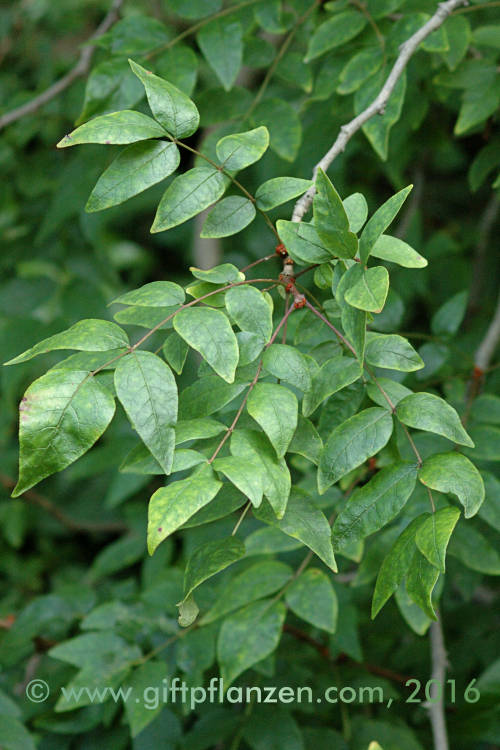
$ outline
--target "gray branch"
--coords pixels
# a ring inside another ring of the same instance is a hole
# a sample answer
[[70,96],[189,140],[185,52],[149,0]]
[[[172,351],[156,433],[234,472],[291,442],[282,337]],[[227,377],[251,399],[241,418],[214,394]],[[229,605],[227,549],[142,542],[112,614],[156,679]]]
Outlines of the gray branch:
[[430,627],[430,641],[432,670],[431,677],[432,682],[430,690],[430,699],[425,705],[429,713],[429,717],[432,729],[434,743],[434,750],[449,750],[446,723],[444,709],[444,697],[447,657],[440,618],[437,621],[432,623]]
[[83,48],[76,64],[68,73],[43,92],[26,103],[14,109],[0,117],[0,130],[6,127],[26,115],[34,113],[41,107],[53,99],[72,84],[74,80],[87,74],[89,70],[94,51],[94,47],[91,43],[110,29],[119,17],[119,13],[123,0],[114,0],[106,16]]
[[495,312],[487,331],[476,352],[475,357],[475,365],[483,371],[487,369],[500,341],[500,294],[499,296]]
[[[377,96],[369,106],[348,123],[343,125],[333,145],[317,164],[313,171],[313,179],[315,179],[319,169],[326,171],[338,155],[343,152],[348,142],[363,125],[376,114],[383,114],[389,99],[408,62],[425,38],[439,28],[454,9],[464,4],[466,0],[449,0],[439,4],[435,13],[417,32],[401,45],[398,56],[382,88]],[[314,185],[296,202],[291,220],[300,223],[312,203],[315,192]]]

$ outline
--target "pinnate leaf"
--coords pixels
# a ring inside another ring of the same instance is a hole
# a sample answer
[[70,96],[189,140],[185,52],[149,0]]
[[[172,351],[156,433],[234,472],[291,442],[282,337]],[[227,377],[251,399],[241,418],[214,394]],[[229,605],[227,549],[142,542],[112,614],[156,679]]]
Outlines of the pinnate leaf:
[[370,457],[374,455],[386,445],[392,433],[393,427],[392,417],[384,408],[372,407],[362,411],[347,420],[333,430],[326,443],[320,461],[318,473],[318,486],[320,494],[324,493],[327,488],[353,469],[359,466]]
[[338,605],[336,593],[328,576],[322,571],[316,568],[309,568],[287,588],[285,598],[289,607],[297,616],[313,625],[330,633],[334,633],[337,625]]
[[284,456],[297,427],[298,405],[296,395],[285,386],[269,383],[257,383],[250,393],[247,402],[247,412],[255,419],[265,432],[274,447],[279,458]]
[[217,156],[222,166],[227,170],[231,172],[243,169],[258,161],[263,155],[269,146],[269,132],[265,126],[260,126],[252,130],[240,133],[232,134],[225,136],[218,141],[216,145],[216,150]]
[[155,492],[150,499],[148,514],[148,551],[152,555],[159,544],[214,498],[222,487],[222,483],[216,479],[211,466],[204,466],[203,468],[184,480],[173,482]]
[[220,171],[210,166],[195,167],[176,177],[166,190],[158,206],[151,232],[155,233],[169,229],[182,223],[196,215],[219,199],[226,189],[227,179]]
[[90,195],[85,208],[86,212],[95,212],[120,204],[166,178],[176,170],[180,161],[179,150],[175,144],[163,141],[147,141],[134,144],[123,151],[111,164],[100,177]]
[[177,419],[178,399],[176,381],[168,365],[153,353],[145,351],[133,351],[120,360],[115,371],[114,381],[117,394],[133,426],[149,450],[167,475],[171,473],[175,444],[175,426]]
[[86,371],[54,369],[33,382],[24,395],[20,405],[19,441],[20,445],[19,479],[12,495],[17,497],[46,477],[65,468],[89,450],[106,429],[114,415],[115,405],[112,394]]
[[233,383],[236,367],[238,363],[239,352],[236,338],[226,315],[220,311],[207,308],[187,308],[179,312],[174,318],[174,327],[176,331],[192,348],[196,349],[219,376],[229,383]]
[[199,123],[199,115],[196,106],[187,96],[171,83],[147,70],[133,61],[129,60],[130,66],[137,77],[143,83],[151,110],[156,120],[175,138],[184,138],[190,136],[197,130]]
[[60,148],[86,143],[109,144],[123,145],[153,138],[161,138],[166,136],[166,132],[161,125],[151,118],[141,113],[130,110],[121,111],[99,116],[80,126],[62,139],[56,146]]
[[485,491],[483,480],[479,472],[471,461],[463,455],[457,452],[448,452],[434,455],[425,460],[419,472],[419,479],[425,485],[440,492],[455,494],[465,509],[465,518],[469,518],[476,514],[484,499]]
[[217,656],[220,667],[222,679],[226,688],[244,671],[263,659],[275,650],[279,642],[286,613],[286,609],[282,602],[273,602],[265,600],[250,604],[243,609],[225,619],[220,630],[217,645]]
[[414,489],[417,477],[417,466],[408,462],[399,462],[381,470],[366,484],[354,491],[344,508],[338,516],[333,527],[333,541],[337,549],[341,549],[346,546],[360,541],[369,535],[377,531],[395,518],[404,506]]
[[206,238],[217,238],[229,236],[235,234],[243,229],[251,223],[255,217],[256,213],[255,207],[249,199],[242,196],[231,196],[223,199],[210,211],[204,223],[200,236]]
[[5,364],[10,365],[22,363],[40,354],[62,349],[74,349],[80,351],[98,352],[118,349],[129,346],[129,340],[125,331],[113,322],[96,319],[86,319],[78,322],[65,331],[58,333],[43,340]]
[[456,410],[438,396],[428,393],[421,392],[411,394],[402,399],[397,406],[396,412],[398,419],[407,426],[435,433],[443,436],[456,443],[474,448],[474,444],[463,427]]
[[446,551],[451,535],[460,516],[460,510],[454,507],[451,506],[441,509],[430,515],[419,527],[416,534],[416,543],[421,553],[426,557],[428,561],[442,572],[445,573],[445,561]]

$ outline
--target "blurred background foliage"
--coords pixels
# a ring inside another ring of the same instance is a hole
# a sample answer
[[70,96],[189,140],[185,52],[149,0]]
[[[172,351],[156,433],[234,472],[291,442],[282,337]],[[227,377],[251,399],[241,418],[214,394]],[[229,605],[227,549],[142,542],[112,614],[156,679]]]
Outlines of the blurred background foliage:
[[[121,8],[121,19],[95,45],[89,76],[83,76],[39,110],[12,123],[0,132],[0,269],[0,346],[3,361],[82,318],[113,317],[108,302],[124,291],[156,279],[188,282],[190,264],[206,268],[224,260],[240,267],[274,251],[273,237],[259,220],[234,238],[201,241],[199,218],[153,236],[148,231],[165,182],[111,210],[87,215],[83,208],[96,179],[119,151],[114,147],[86,146],[57,152],[54,144],[77,124],[94,115],[127,107],[147,111],[141,86],[129,69],[127,57],[143,62],[193,97],[200,109],[202,127],[191,144],[209,155],[220,136],[265,123],[271,132],[271,150],[244,174],[250,192],[271,176],[288,175],[306,178],[347,120],[371,97],[399,46],[436,8],[426,0],[339,0],[311,13],[301,26],[295,24],[312,4],[306,0],[243,2],[224,18],[230,21],[226,66],[219,67],[191,27],[222,8],[222,0],[127,0]],[[362,663],[377,664],[425,681],[428,672],[427,643],[405,624],[392,603],[373,625],[367,615],[375,571],[392,540],[390,528],[360,557],[345,561],[348,571],[357,570],[353,585],[336,585],[342,618],[329,646],[334,657],[342,654],[334,670],[306,643],[294,648],[294,661],[287,658],[293,635],[285,633],[275,664],[262,663],[258,680],[288,684],[382,684],[401,699],[397,709],[351,708],[300,706],[301,736],[287,706],[271,713],[255,707],[257,736],[240,732],[242,710],[203,706],[196,719],[188,710],[164,709],[133,741],[120,717],[121,707],[110,702],[59,715],[43,704],[25,704],[22,688],[38,669],[55,685],[65,684],[72,668],[46,657],[48,647],[78,632],[77,624],[101,603],[116,606],[105,622],[126,638],[134,637],[146,652],[177,632],[175,603],[181,597],[180,561],[202,541],[220,533],[215,524],[189,529],[148,558],[145,552],[146,504],[158,479],[117,471],[135,441],[123,414],[118,414],[107,434],[86,457],[17,501],[8,499],[17,471],[17,404],[26,386],[60,358],[50,355],[1,371],[0,452],[0,533],[3,543],[0,567],[0,663],[0,712],[26,721],[31,734],[0,740],[6,750],[32,747],[33,736],[41,749],[153,747],[236,748],[226,736],[256,750],[273,747],[274,724],[289,728],[288,748],[347,747],[338,733],[348,724],[352,750],[364,749],[375,736],[385,749],[430,746],[423,708],[403,704],[406,693],[397,680],[370,673]],[[411,61],[398,105],[353,139],[328,173],[342,197],[358,190],[367,197],[371,211],[396,190],[412,182],[415,188],[395,231],[430,261],[420,272],[393,267],[391,299],[373,327],[406,333],[420,352],[427,367],[416,375],[422,387],[442,388],[452,404],[463,411],[473,372],[474,354],[495,310],[500,262],[498,250],[500,137],[498,130],[500,31],[498,3],[472,3],[456,12]],[[20,106],[68,72],[109,8],[103,0],[27,0],[0,4],[0,115]],[[454,679],[463,687],[499,655],[498,584],[452,558],[449,565],[454,580],[444,599],[453,613],[446,625]],[[466,705],[450,715],[454,748],[491,748],[500,743],[499,711]],[[170,675],[177,670],[194,685],[213,669],[213,631],[206,627],[203,641],[185,638],[162,651]],[[313,29],[329,14],[355,10],[364,21],[361,32],[306,64],[302,61]],[[474,458],[491,474],[490,489],[500,503],[498,427],[481,432]],[[499,517],[479,522],[482,533],[498,546]],[[486,377],[488,392],[498,392],[500,373],[493,360]],[[182,377],[185,384],[195,379],[198,362],[191,354]],[[272,218],[290,218],[292,203],[272,211]],[[292,564],[301,559],[292,549],[282,556]],[[184,153],[181,167],[189,168],[194,160]],[[205,594],[212,602],[220,582]],[[14,704],[5,696],[14,689]]]

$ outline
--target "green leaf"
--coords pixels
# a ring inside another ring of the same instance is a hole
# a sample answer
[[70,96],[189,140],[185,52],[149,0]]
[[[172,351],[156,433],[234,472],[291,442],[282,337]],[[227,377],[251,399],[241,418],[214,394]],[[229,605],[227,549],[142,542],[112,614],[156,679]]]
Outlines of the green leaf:
[[430,515],[419,527],[416,533],[416,543],[421,553],[426,557],[428,561],[442,572],[445,573],[445,563],[446,551],[451,535],[460,516],[460,512],[457,508],[449,506],[441,509]]
[[308,494],[298,488],[294,488],[290,496],[285,514],[278,520],[268,506],[264,504],[254,511],[255,517],[272,526],[276,527],[289,536],[300,541],[308,547],[333,571],[338,572],[333,551],[330,526],[327,519],[321,510],[315,506]]
[[322,402],[334,393],[344,388],[359,379],[361,375],[361,369],[359,363],[351,358],[343,357],[336,357],[325,362],[312,379],[311,389],[304,396],[302,408],[303,414],[306,417],[313,413]]
[[311,67],[303,64],[303,55],[298,52],[292,51],[286,53],[278,62],[276,70],[276,75],[283,80],[295,87],[301,88],[305,93],[310,94],[313,88],[313,77]]
[[[367,120],[362,127],[364,134],[375,151],[384,162],[387,158],[389,147],[389,135],[392,127],[400,119],[406,90],[406,74],[404,70],[392,92],[386,105],[384,112]],[[384,69],[377,74],[369,78],[356,92],[354,98],[354,109],[357,116],[370,105],[379,93],[385,81],[386,74]]]
[[166,49],[161,53],[156,56],[156,60],[155,67],[159,75],[167,79],[172,84],[188,96],[190,97],[196,85],[198,70],[198,66],[199,60],[195,52],[191,47],[184,44],[177,43],[176,45]]
[[[146,696],[161,690],[165,676],[165,666],[163,662],[157,661],[148,661],[138,667],[126,681],[132,690],[132,694],[136,696]],[[125,710],[132,737],[136,737],[145,727],[149,725],[164,708],[159,700],[157,706],[143,700],[136,701],[132,699],[125,701]]]
[[211,284],[227,284],[242,281],[246,278],[244,276],[232,263],[224,263],[205,270],[191,266],[189,270],[196,278]]
[[172,369],[179,375],[182,373],[187,356],[189,348],[183,339],[176,333],[172,332],[168,337],[162,347],[162,352],[165,359]]
[[349,229],[349,220],[341,199],[327,176],[320,168],[316,178],[316,192],[313,203],[315,227],[322,242],[335,256],[343,258],[354,258],[358,247],[358,239]]
[[354,491],[343,510],[339,514],[333,527],[333,542],[336,549],[341,549],[347,545],[356,543],[380,529],[396,517],[404,506],[414,490],[417,477],[417,465],[406,462],[399,462],[381,470],[366,484]]
[[324,572],[316,568],[310,568],[302,573],[286,590],[285,599],[289,607],[297,616],[316,627],[331,633],[335,632],[337,623],[338,607],[337,597],[330,580]]
[[32,736],[21,722],[13,716],[3,712],[0,716],[0,735],[2,738],[2,747],[6,750],[36,750],[36,745]]
[[467,289],[454,295],[443,304],[432,317],[431,322],[431,332],[437,336],[453,336],[459,329],[466,311],[469,295]]
[[94,67],[87,78],[83,108],[75,124],[80,125],[96,115],[114,112],[125,109],[129,109],[135,106],[143,96],[143,87],[133,74],[126,60],[119,58],[114,58],[103,62]]
[[342,45],[349,41],[359,34],[366,24],[366,20],[360,12],[353,10],[348,10],[337,14],[318,26],[310,39],[306,56],[303,62],[308,62],[322,55],[329,50]]
[[217,156],[222,166],[227,170],[232,172],[243,169],[258,161],[263,156],[269,145],[269,133],[266,127],[261,126],[249,131],[228,135],[222,138],[217,142],[216,149]]
[[485,499],[478,512],[480,517],[493,528],[500,532],[500,480],[495,477],[492,473],[486,471],[482,471],[482,476],[485,486]]
[[218,411],[228,404],[246,388],[245,383],[237,383],[229,384],[216,376],[209,375],[201,378],[196,381],[190,386],[186,387],[180,394],[179,407],[179,415],[184,420],[193,420],[198,417],[206,417]]
[[371,407],[360,412],[347,420],[333,430],[327,441],[320,461],[318,475],[318,486],[320,494],[324,494],[327,488],[353,469],[359,466],[385,446],[392,434],[393,424],[391,415],[384,409],[376,407]]
[[184,579],[184,601],[202,583],[219,572],[243,557],[245,553],[245,544],[235,536],[231,537],[210,541],[197,548],[188,560],[185,570]]
[[363,230],[360,240],[359,249],[359,253],[362,263],[366,263],[371,252],[375,244],[387,227],[391,224],[407,197],[413,186],[409,186],[401,190],[390,198],[381,206],[377,210],[370,218]]
[[165,192],[159,204],[151,230],[152,233],[163,231],[179,225],[196,215],[216,201],[223,195],[227,184],[227,178],[218,170],[210,166],[193,168],[175,178]]
[[153,353],[145,351],[134,351],[120,360],[115,371],[114,381],[117,394],[134,428],[167,475],[171,473],[175,443],[175,430],[178,402],[176,381],[168,365]]
[[256,203],[257,207],[262,210],[268,211],[286,202],[303,194],[313,185],[312,181],[293,177],[276,177],[268,180],[260,185],[255,193]]
[[242,30],[241,25],[234,17],[217,18],[202,27],[197,35],[197,42],[209,65],[214,71],[225,90],[230,91],[237,77],[242,64],[243,50]]
[[58,333],[43,340],[24,352],[3,364],[12,365],[27,361],[38,355],[57,350],[68,349],[96,352],[120,349],[129,346],[129,339],[124,330],[112,322],[96,319],[89,319],[78,322],[65,331]]
[[65,468],[89,450],[106,429],[114,415],[115,405],[112,394],[86,371],[54,369],[32,383],[23,396],[20,406],[19,440],[20,446],[19,480],[11,496],[17,497],[46,477]]
[[384,306],[389,288],[389,275],[386,268],[382,266],[377,266],[368,269],[364,269],[361,278],[351,287],[346,290],[345,299],[350,305],[359,309],[377,313],[381,312]]
[[352,56],[342,70],[339,76],[339,84],[336,90],[338,94],[345,95],[355,92],[364,82],[368,78],[375,74],[381,66],[383,61],[383,54],[379,45],[362,51]]
[[389,235],[381,234],[372,247],[370,255],[377,258],[394,263],[407,268],[425,268],[428,264],[427,260],[401,239]]
[[474,444],[463,427],[456,410],[438,396],[428,393],[421,392],[408,395],[399,402],[396,409],[396,415],[401,422],[410,427],[423,430],[441,435],[456,443],[474,448]]
[[184,18],[191,19],[197,19],[212,15],[218,12],[221,8],[222,4],[222,0],[169,0],[169,4],[173,11]]
[[310,420],[306,419],[299,414],[297,430],[288,448],[288,453],[298,453],[306,458],[316,465],[318,464],[323,448],[323,442],[316,428]]
[[199,608],[193,596],[185,597],[187,598],[178,604],[179,609],[178,622],[181,627],[187,628],[194,623],[199,613]]
[[223,458],[217,458],[213,464],[215,470],[221,473],[238,489],[247,497],[256,508],[262,503],[263,489],[266,479],[265,470],[262,464],[247,458],[243,458],[235,456],[228,456]]
[[97,117],[82,125],[63,138],[56,146],[60,148],[86,143],[108,144],[124,145],[152,138],[162,138],[166,136],[165,130],[153,119],[141,113],[130,110],[123,110]]
[[470,44],[471,36],[471,31],[469,21],[462,15],[452,15],[447,19],[445,28],[449,44],[449,49],[441,54],[449,70],[455,70],[458,65],[464,57]]
[[181,139],[190,136],[197,130],[199,123],[199,113],[194,103],[181,91],[169,82],[147,70],[133,61],[128,60],[133,72],[143,83],[151,110],[156,120],[175,138]]
[[366,361],[373,366],[405,372],[410,372],[424,368],[424,363],[422,359],[405,338],[395,334],[390,334],[386,335],[382,334],[369,333],[367,338],[366,355]]
[[343,200],[343,205],[349,221],[349,228],[351,232],[356,233],[361,229],[367,219],[368,211],[367,203],[365,197],[360,193],[354,193]]
[[268,383],[257,383],[250,393],[247,402],[247,411],[263,429],[276,451],[278,457],[282,458],[286,452],[297,427],[298,405],[297,399],[294,393],[286,387],[281,385]]
[[415,536],[418,528],[429,514],[423,514],[412,520],[399,536],[389,552],[384,559],[379,571],[373,596],[371,616],[373,620],[388,600],[397,590],[408,570],[416,549]]
[[185,294],[183,288],[173,282],[165,281],[153,281],[139,288],[126,293],[113,300],[113,304],[136,305],[146,307],[172,307],[176,305],[182,305],[185,300]]
[[489,393],[484,393],[475,398],[471,406],[470,414],[471,418],[478,422],[482,422],[500,425],[500,397]]
[[237,340],[226,315],[220,311],[207,308],[189,308],[180,311],[174,318],[174,327],[177,333],[193,348],[198,351],[217,374],[229,383],[233,383],[239,355]]
[[343,329],[347,339],[352,345],[361,364],[363,363],[365,354],[367,313],[351,306],[345,300],[345,294],[348,289],[358,282],[363,272],[362,267],[358,264],[353,264],[341,277],[335,294],[337,302],[341,309],[341,320]]
[[333,258],[333,254],[325,247],[314,226],[306,222],[292,222],[279,219],[277,222],[277,230],[281,240],[286,247],[287,251],[294,261],[302,265],[306,265],[312,263],[321,263],[329,261]]
[[232,435],[230,449],[233,456],[252,460],[262,466],[265,475],[263,490],[277,517],[282,518],[287,506],[291,485],[291,477],[285,461],[276,457],[275,451],[267,438],[263,433],[252,430],[237,429]]
[[417,604],[430,619],[437,620],[437,616],[435,612],[432,600],[432,594],[439,575],[439,570],[427,560],[427,559],[417,548],[412,558],[406,578],[406,590],[409,596],[415,604]]
[[458,559],[467,567],[474,571],[488,575],[500,575],[500,555],[497,549],[476,529],[470,524],[460,523],[456,528],[448,549],[448,553]]
[[265,345],[265,341],[263,337],[258,334],[245,331],[238,331],[236,335],[239,351],[239,366],[242,367],[254,362],[256,358],[260,355]]
[[272,311],[262,292],[250,285],[243,285],[245,286],[234,287],[227,292],[225,298],[225,302],[227,310],[231,318],[242,331],[248,331],[262,336],[266,342],[270,339],[272,332]]
[[114,314],[114,319],[118,322],[125,325],[133,325],[149,329],[159,327],[160,330],[171,329],[172,324],[171,321],[173,315],[177,310],[177,306],[173,307],[160,307],[154,308],[138,306],[128,306]]
[[295,160],[302,140],[302,127],[300,119],[295,109],[287,102],[282,99],[274,98],[267,98],[256,106],[251,117],[253,124],[265,126],[269,132],[271,148],[283,159],[291,162]]
[[[397,405],[404,397],[413,393],[410,389],[396,381],[391,380],[383,377],[378,377],[377,380],[378,385],[382,387],[383,390],[387,395],[393,405]],[[367,394],[371,400],[380,406],[387,409],[391,408],[387,400],[377,386],[373,383],[367,383]]]
[[[124,473],[164,475],[165,471],[148,449],[143,443],[139,443],[124,459],[119,468],[120,472]],[[175,452],[170,473],[184,471],[206,461],[206,456],[196,451],[188,449],[177,449]]]
[[221,672],[221,677],[226,689],[243,672],[264,659],[277,648],[281,635],[283,625],[286,615],[284,603],[265,600],[253,603],[225,619],[220,630],[217,645],[217,656]]
[[263,359],[263,366],[265,370],[279,379],[290,383],[297,388],[304,392],[308,391],[311,387],[311,376],[307,358],[295,347],[282,344],[273,344],[264,352]]
[[463,455],[457,452],[450,452],[433,455],[425,460],[419,472],[419,479],[425,485],[440,492],[456,495],[463,506],[465,511],[465,518],[469,518],[476,514],[484,499],[485,495],[484,483],[480,474],[472,462]]
[[137,143],[128,147],[118,156],[100,177],[91,194],[85,207],[86,212],[95,212],[120,204],[166,178],[176,170],[180,161],[180,156],[177,146],[172,143],[161,141]]
[[248,199],[242,196],[231,196],[223,199],[214,207],[208,215],[203,225],[200,236],[204,238],[216,238],[229,236],[235,234],[243,229],[252,222],[256,214],[256,210],[252,202]]
[[281,562],[272,560],[257,563],[235,576],[221,591],[216,602],[208,612],[202,618],[199,624],[203,625],[214,621],[225,615],[246,605],[253,601],[263,598],[281,589],[290,579],[292,575],[292,571],[290,567]]
[[173,482],[155,492],[150,499],[148,514],[148,550],[151,556],[159,544],[214,498],[222,487],[222,483],[215,479],[211,466],[206,466],[186,479]]

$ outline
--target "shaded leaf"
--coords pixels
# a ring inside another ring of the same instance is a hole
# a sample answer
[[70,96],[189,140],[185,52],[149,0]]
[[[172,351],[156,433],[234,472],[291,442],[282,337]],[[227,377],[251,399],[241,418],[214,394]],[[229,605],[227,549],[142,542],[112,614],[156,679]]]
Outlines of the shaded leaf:
[[148,550],[151,555],[160,543],[214,498],[222,487],[222,483],[216,480],[212,468],[207,466],[186,479],[173,482],[155,492],[150,499],[148,514]]
[[243,557],[245,550],[245,546],[241,540],[234,536],[226,538],[210,541],[197,548],[188,560],[186,565],[184,577],[184,601],[203,582]]
[[177,333],[193,348],[197,350],[220,377],[229,383],[233,382],[239,354],[236,338],[226,315],[220,311],[207,308],[189,308],[180,311],[174,318],[174,327]]
[[353,10],[348,10],[335,15],[317,27],[309,41],[307,53],[304,61],[308,62],[322,55],[331,49],[342,45],[349,41],[359,34],[366,24],[366,20],[360,12]]
[[191,135],[197,130],[199,123],[199,115],[195,104],[181,91],[172,84],[142,67],[133,61],[129,60],[130,65],[134,73],[143,83],[151,110],[156,120],[175,138],[184,138]]
[[456,410],[438,396],[428,393],[421,392],[411,394],[403,398],[397,405],[396,413],[399,420],[407,426],[439,434],[458,444],[474,447],[474,444],[463,427]]
[[330,580],[324,572],[315,568],[310,568],[302,573],[286,590],[285,599],[289,607],[297,616],[316,627],[331,633],[335,633],[337,622],[338,606],[337,597]]
[[142,142],[130,146],[122,152],[102,174],[89,197],[85,208],[86,212],[96,212],[120,204],[166,178],[176,170],[180,161],[180,156],[177,146],[172,143],[160,141]]
[[19,444],[20,442],[19,480],[11,496],[17,497],[46,477],[65,468],[89,450],[106,429],[114,415],[115,405],[112,394],[86,371],[54,369],[32,383],[25,393],[20,405]]
[[304,416],[308,416],[313,413],[320,404],[328,397],[359,379],[361,375],[361,370],[358,362],[352,358],[342,357],[336,357],[326,361],[312,379],[311,389],[304,396],[302,410]]
[[258,423],[267,435],[276,451],[279,458],[284,456],[297,427],[298,406],[297,399],[293,392],[281,385],[268,383],[257,383],[250,393],[247,402],[247,411]]
[[148,351],[134,351],[120,360],[115,371],[114,381],[117,394],[134,428],[167,475],[171,473],[175,443],[175,426],[177,419],[178,398],[176,381],[169,367],[159,357]]
[[439,575],[439,570],[427,560],[427,559],[417,548],[412,558],[406,578],[406,589],[409,596],[415,604],[417,604],[430,619],[437,620],[437,616],[432,601],[432,594]]
[[377,407],[371,407],[360,412],[347,420],[333,430],[326,443],[320,461],[318,473],[318,486],[320,494],[324,494],[327,488],[353,469],[361,465],[368,458],[374,455],[385,446],[391,436],[393,428],[392,416],[385,410]]
[[419,472],[419,479],[425,485],[440,492],[455,494],[465,510],[465,518],[469,518],[476,514],[484,499],[485,493],[484,484],[481,476],[472,462],[462,454],[455,452],[436,454],[425,460]]
[[210,66],[214,71],[226,91],[230,90],[236,79],[241,66],[243,54],[242,25],[232,17],[221,17],[213,20],[201,28],[197,35],[197,42]]

